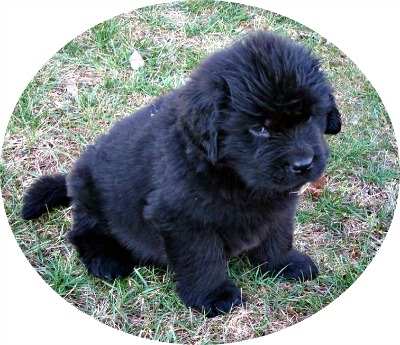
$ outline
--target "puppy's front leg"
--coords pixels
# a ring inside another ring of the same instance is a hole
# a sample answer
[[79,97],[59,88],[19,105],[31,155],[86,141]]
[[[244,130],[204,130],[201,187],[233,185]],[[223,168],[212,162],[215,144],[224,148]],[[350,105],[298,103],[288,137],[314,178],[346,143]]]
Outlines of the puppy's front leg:
[[177,289],[178,293],[186,305],[200,311],[204,311],[210,318],[219,314],[229,312],[232,307],[242,304],[241,290],[236,287],[228,278],[227,273],[227,264],[223,249],[223,243],[214,231],[201,228],[197,229],[180,231],[175,229],[171,231],[167,231],[163,233],[169,264],[174,271],[177,284]]
[[279,274],[289,279],[304,280],[314,279],[318,274],[318,268],[309,256],[300,252],[292,247],[293,235],[293,224],[290,222],[284,221],[281,223],[276,223],[269,233],[269,237],[257,247],[249,251],[247,254],[252,263],[261,267],[262,271],[274,274]]

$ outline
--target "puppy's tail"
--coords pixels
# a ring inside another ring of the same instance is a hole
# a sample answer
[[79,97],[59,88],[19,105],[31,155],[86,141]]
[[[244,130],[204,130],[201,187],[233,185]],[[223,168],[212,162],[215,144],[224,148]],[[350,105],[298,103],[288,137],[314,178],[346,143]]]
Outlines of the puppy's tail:
[[66,180],[66,176],[61,174],[58,174],[50,176],[43,176],[41,177],[33,183],[24,195],[23,200],[23,207],[21,213],[21,217],[26,220],[29,220],[37,218],[47,211],[59,206],[68,206],[71,200],[67,195]]

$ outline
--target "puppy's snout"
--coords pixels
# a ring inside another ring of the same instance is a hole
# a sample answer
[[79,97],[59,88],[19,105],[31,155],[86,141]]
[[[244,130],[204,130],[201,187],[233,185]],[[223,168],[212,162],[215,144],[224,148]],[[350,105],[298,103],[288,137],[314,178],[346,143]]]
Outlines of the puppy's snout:
[[302,174],[308,171],[312,168],[314,157],[314,155],[308,155],[310,156],[297,157],[293,159],[290,165],[290,168],[293,173],[298,174]]

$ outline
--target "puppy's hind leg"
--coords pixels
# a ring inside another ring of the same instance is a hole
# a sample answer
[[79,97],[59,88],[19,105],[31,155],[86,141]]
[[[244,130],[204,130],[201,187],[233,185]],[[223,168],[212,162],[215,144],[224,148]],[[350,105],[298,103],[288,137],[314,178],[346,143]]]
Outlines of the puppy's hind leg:
[[102,224],[89,214],[78,210],[74,210],[74,221],[72,230],[68,234],[69,241],[74,245],[78,252],[80,258],[90,273],[99,278],[107,280],[112,280],[116,278],[128,276],[132,271],[135,265],[135,261],[132,256],[129,250],[125,248],[113,237],[106,232],[106,224]]
[[92,177],[91,170],[88,163],[92,158],[94,151],[90,146],[88,149],[76,163],[74,168],[67,178],[68,195],[72,201],[73,225],[71,230],[68,234],[69,241],[74,245],[78,252],[81,260],[85,265],[89,272],[95,276],[108,280],[129,275],[135,266],[135,262],[130,251],[123,246],[110,232],[101,212],[101,202],[96,185]]

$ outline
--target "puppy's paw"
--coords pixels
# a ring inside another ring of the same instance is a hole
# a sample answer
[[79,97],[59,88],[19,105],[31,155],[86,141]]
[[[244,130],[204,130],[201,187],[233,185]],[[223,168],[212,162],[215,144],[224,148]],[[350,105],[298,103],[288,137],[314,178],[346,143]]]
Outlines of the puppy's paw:
[[280,270],[280,274],[286,278],[305,281],[306,280],[311,280],[317,277],[319,273],[317,267],[311,258],[307,255],[300,252],[296,250],[292,250],[289,254],[287,264]]
[[133,270],[133,265],[127,260],[123,260],[123,259],[105,255],[99,255],[89,258],[85,258],[81,261],[83,261],[88,271],[93,275],[101,279],[110,281],[111,280],[128,276]]
[[204,302],[199,309],[205,313],[207,317],[212,317],[229,312],[236,306],[242,306],[245,302],[240,289],[235,286],[232,282],[226,281],[208,295]]

